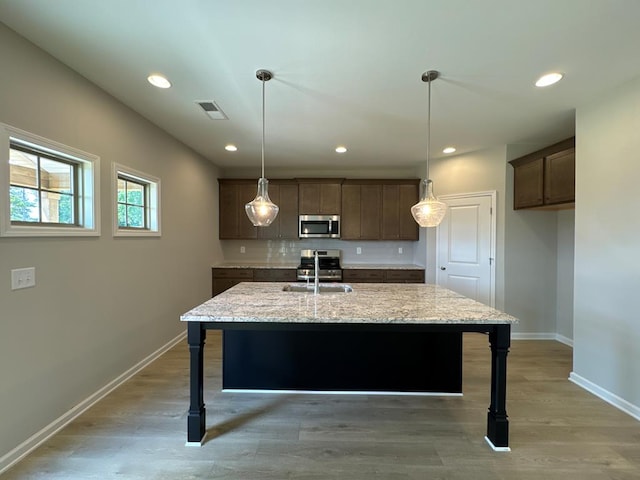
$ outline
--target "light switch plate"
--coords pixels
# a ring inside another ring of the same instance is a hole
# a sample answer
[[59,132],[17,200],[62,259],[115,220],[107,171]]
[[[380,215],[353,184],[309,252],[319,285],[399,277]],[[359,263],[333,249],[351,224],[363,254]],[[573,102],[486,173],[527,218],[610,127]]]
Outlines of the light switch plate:
[[12,290],[22,289],[35,286],[35,267],[16,269],[11,270],[11,286]]
[[356,247],[356,254],[360,255],[362,252],[362,248],[360,247]]

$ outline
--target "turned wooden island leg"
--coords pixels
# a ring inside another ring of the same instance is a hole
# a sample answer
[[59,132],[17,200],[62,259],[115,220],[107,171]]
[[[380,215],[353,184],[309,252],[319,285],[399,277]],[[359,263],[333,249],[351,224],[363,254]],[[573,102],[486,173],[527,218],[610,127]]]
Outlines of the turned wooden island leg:
[[206,335],[206,331],[200,322],[188,322],[188,342],[190,353],[190,405],[188,414],[187,437],[186,445],[193,445],[200,446],[204,440],[206,428],[206,412],[203,394],[203,382],[204,374],[203,369],[204,347]]
[[507,362],[507,356],[510,345],[510,324],[498,325],[490,331],[489,338],[491,350],[491,402],[488,413],[487,432],[486,438],[494,450],[501,451],[509,451],[508,443],[509,431],[508,417],[506,410]]

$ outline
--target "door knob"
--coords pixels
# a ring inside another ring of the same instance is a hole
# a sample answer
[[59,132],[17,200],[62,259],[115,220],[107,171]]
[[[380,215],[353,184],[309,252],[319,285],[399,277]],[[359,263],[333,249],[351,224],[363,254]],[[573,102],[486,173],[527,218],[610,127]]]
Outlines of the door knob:
[[445,269],[446,271],[446,267],[440,267],[440,269],[444,271]]

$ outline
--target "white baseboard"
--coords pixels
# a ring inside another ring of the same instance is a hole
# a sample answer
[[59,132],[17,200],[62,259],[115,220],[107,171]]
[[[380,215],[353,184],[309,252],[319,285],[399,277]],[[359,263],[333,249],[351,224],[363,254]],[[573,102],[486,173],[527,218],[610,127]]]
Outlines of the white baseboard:
[[574,372],[571,372],[569,376],[569,380],[584,389],[598,397],[627,414],[640,421],[640,407],[630,403],[617,395],[597,385]]
[[511,336],[512,340],[556,340],[556,333],[513,333],[512,331]]
[[559,334],[555,333],[512,333],[511,336],[512,340],[552,340],[560,342],[568,346],[573,347],[573,340],[569,338]]
[[556,340],[572,348],[573,348],[573,339],[569,338],[559,334],[556,334]]
[[145,358],[97,391],[42,429],[0,458],[0,476],[6,471],[78,417],[87,410],[105,397],[114,390],[131,378],[180,342],[186,338],[186,331],[185,331]]

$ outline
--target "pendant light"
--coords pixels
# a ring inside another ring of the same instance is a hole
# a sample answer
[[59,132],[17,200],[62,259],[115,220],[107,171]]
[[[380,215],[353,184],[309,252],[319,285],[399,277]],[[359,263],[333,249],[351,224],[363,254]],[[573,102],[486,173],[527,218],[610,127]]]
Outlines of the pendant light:
[[440,224],[446,213],[447,209],[447,205],[437,199],[433,192],[433,183],[429,178],[429,166],[431,125],[431,82],[439,77],[439,71],[430,70],[422,74],[422,80],[428,83],[428,107],[427,130],[426,178],[421,183],[421,192],[420,201],[411,207],[411,212],[416,222],[422,227],[435,227]]
[[266,70],[261,69],[256,72],[256,76],[262,83],[262,133],[261,176],[258,181],[257,194],[253,200],[245,205],[245,210],[248,217],[254,226],[263,227],[267,227],[274,221],[277,216],[280,208],[270,200],[268,193],[268,181],[264,175],[265,128],[265,82],[270,80],[273,76],[271,72]]

